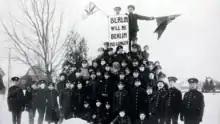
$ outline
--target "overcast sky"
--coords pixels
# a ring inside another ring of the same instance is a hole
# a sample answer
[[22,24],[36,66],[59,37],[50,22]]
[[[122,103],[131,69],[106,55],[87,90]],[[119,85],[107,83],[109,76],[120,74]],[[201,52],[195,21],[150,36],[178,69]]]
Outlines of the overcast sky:
[[[113,14],[113,10],[114,6],[121,6],[125,14],[127,5],[132,4],[136,6],[136,13],[148,16],[162,16],[174,14],[183,14],[167,26],[168,27],[159,41],[157,41],[157,37],[153,32],[156,27],[156,21],[139,21],[140,30],[138,34],[139,42],[142,45],[148,44],[150,48],[150,59],[154,61],[158,59],[161,63],[164,71],[167,75],[173,75],[179,77],[181,80],[190,77],[197,77],[203,80],[207,75],[220,80],[220,40],[219,42],[220,36],[220,0],[92,0],[104,12],[98,12],[83,21],[81,19],[84,8],[89,1],[87,0],[57,0],[58,12],[63,11],[65,15],[64,30],[68,30],[75,25],[75,29],[81,33],[88,41],[89,50],[89,56],[95,56],[96,54],[97,48],[101,46],[103,42],[108,40],[108,25],[107,19],[104,13],[109,15]],[[0,17],[5,20],[9,20],[8,13],[11,13],[19,18],[23,17],[17,6],[16,0],[0,0]],[[12,61],[12,76],[17,75],[21,76],[27,71],[27,67],[19,62]],[[3,33],[1,28],[0,47],[0,57],[8,57],[8,50],[3,46],[10,46],[11,42],[5,41],[7,38]],[[0,59],[0,65],[7,74],[7,59]]]

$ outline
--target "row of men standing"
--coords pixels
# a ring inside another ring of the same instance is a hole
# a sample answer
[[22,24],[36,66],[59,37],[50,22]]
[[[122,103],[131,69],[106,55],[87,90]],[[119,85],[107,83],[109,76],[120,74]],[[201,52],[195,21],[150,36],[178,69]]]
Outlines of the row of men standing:
[[[118,83],[118,91],[115,92],[113,96],[113,103],[107,102],[104,103],[102,99],[98,97],[92,104],[89,99],[85,100],[83,97],[79,97],[83,90],[79,91],[84,86],[81,84],[77,84],[75,88],[70,82],[66,83],[66,88],[59,93],[55,90],[53,84],[49,84],[48,88],[51,92],[43,93],[44,86],[44,81],[40,81],[40,88],[37,90],[32,92],[27,91],[24,96],[22,89],[15,85],[10,87],[8,97],[8,103],[9,109],[12,113],[13,121],[14,124],[20,124],[22,111],[26,108],[29,113],[30,124],[34,123],[33,122],[33,118],[36,110],[37,109],[39,113],[39,118],[38,123],[42,124],[43,119],[45,110],[46,108],[46,119],[49,123],[53,122],[58,123],[59,120],[72,118],[74,113],[74,116],[82,118],[92,123],[96,124],[105,124],[109,123],[114,124],[144,124],[148,123],[153,124],[168,124],[172,121],[173,124],[177,124],[179,112],[180,114],[180,119],[186,123],[184,124],[198,124],[202,121],[204,106],[204,100],[203,96],[200,92],[196,90],[197,86],[198,80],[193,78],[189,79],[190,89],[184,96],[182,101],[181,92],[172,85],[176,80],[176,78],[171,77],[169,78],[170,84],[170,88],[167,90],[165,90],[163,81],[159,81],[157,85],[159,89],[154,93],[151,86],[147,86],[146,90],[139,86],[141,85],[140,80],[136,80],[134,84],[134,88],[132,88],[131,93],[128,93],[123,83]],[[20,79],[16,77],[11,79],[16,83]],[[33,93],[35,92],[40,98],[33,98]],[[34,89],[35,85],[33,84],[32,88]],[[56,99],[60,96],[58,100]],[[42,93],[43,95],[39,95]]]

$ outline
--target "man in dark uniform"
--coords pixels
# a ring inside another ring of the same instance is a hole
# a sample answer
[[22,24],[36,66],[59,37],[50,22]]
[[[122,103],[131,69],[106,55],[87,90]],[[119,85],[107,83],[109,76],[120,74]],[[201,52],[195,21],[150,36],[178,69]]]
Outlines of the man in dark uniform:
[[38,94],[38,88],[36,83],[37,83],[36,81],[32,81],[32,83],[31,87],[27,89],[25,94],[26,104],[26,110],[28,111],[29,117],[29,124],[34,124],[34,119],[36,111],[36,105],[38,102],[37,100],[36,102],[36,97]]
[[204,109],[205,105],[204,101],[204,97],[202,93],[201,92],[197,90],[198,79],[194,78],[190,78],[189,80],[188,78],[189,86],[190,90],[184,94],[184,97],[182,103],[182,109],[180,117],[181,121],[184,121],[184,124],[200,124],[198,123],[202,122]]
[[36,106],[38,113],[39,117],[38,115],[38,124],[43,124],[44,117],[46,108],[46,100],[47,90],[45,89],[46,85],[45,86],[46,82],[45,80],[40,80],[39,83],[39,87],[41,88],[39,88],[37,96],[35,98],[37,102],[38,100],[38,104],[36,104]]
[[57,84],[57,90],[59,93],[64,89],[67,82],[67,75],[64,73],[60,73],[59,77],[60,79],[60,80]]
[[118,92],[117,90],[114,94],[113,101],[113,105],[112,103],[113,107],[113,111],[114,115],[117,115],[120,110],[122,109],[126,111],[127,114],[129,110],[129,102],[130,104],[129,94],[127,90],[125,89],[124,88],[124,84],[121,82],[119,82],[118,85]]
[[168,77],[169,82],[169,86],[170,88],[168,90],[166,98],[165,109],[166,120],[166,124],[171,124],[172,121],[172,124],[178,124],[178,117],[180,113],[181,109],[182,99],[182,94],[180,90],[176,88],[174,84],[176,83],[177,79],[176,77]]
[[139,79],[136,79],[134,82],[134,86],[135,84],[134,88],[132,88],[130,92],[131,96],[130,94],[131,98],[131,118],[133,124],[138,117],[139,117],[140,111],[141,110],[143,109],[144,105],[145,94],[145,90],[141,87],[141,83]]
[[154,20],[154,17],[148,17],[136,14],[134,14],[135,8],[135,6],[133,5],[129,5],[128,8],[129,15],[128,13],[129,20],[129,39],[130,43],[129,46],[130,44],[129,50],[131,50],[131,41],[133,41],[135,43],[137,39],[137,33],[139,30],[138,24],[138,20]]
[[165,122],[165,113],[164,109],[165,103],[165,97],[167,93],[164,88],[165,84],[163,81],[158,81],[157,86],[158,86],[158,90],[155,95],[155,105],[154,103],[153,107],[155,111],[156,116],[158,121],[158,124],[164,124]]
[[22,90],[18,85],[19,81],[19,78],[18,77],[14,77],[10,80],[13,82],[13,86],[10,87],[8,91],[7,101],[9,109],[9,110],[12,114],[12,118],[13,124],[21,124],[21,117],[23,110],[24,112],[25,103],[25,99],[24,94]]
[[72,104],[71,97],[72,99],[72,92],[71,83],[68,81],[66,84],[65,88],[60,92],[59,97],[59,102],[61,114],[60,122],[64,121],[62,120],[65,119],[69,119],[71,118],[73,114],[71,110]]

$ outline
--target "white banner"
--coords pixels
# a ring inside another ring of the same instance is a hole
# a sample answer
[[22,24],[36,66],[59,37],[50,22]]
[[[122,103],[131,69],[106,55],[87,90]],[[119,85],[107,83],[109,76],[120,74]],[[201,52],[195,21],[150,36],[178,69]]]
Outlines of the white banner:
[[115,47],[120,45],[124,47],[124,50],[128,50],[129,38],[129,23],[128,25],[129,19],[127,15],[115,15],[113,16],[109,16],[109,43],[110,47]]

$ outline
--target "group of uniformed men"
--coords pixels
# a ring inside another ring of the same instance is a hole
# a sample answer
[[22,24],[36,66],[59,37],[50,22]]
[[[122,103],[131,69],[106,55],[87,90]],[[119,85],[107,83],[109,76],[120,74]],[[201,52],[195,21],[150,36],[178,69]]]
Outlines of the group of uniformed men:
[[[75,62],[65,62],[63,66],[63,70],[59,77],[60,77],[60,81],[55,84],[53,83],[48,83],[44,80],[36,82],[34,80],[31,85],[27,87],[25,95],[19,85],[14,85],[9,88],[8,95],[8,103],[9,109],[12,113],[13,120],[13,124],[21,124],[21,114],[23,110],[27,110],[29,114],[29,124],[34,124],[35,111],[39,113],[38,124],[42,124],[46,113],[46,120],[48,124],[53,123],[61,123],[65,120],[75,117],[81,118],[93,124],[172,124],[178,124],[178,117],[186,124],[198,124],[203,120],[204,100],[203,94],[197,91],[197,87],[198,79],[194,78],[188,79],[190,90],[184,94],[183,98],[180,90],[175,87],[177,79],[176,77],[168,77],[169,83],[164,82],[166,75],[161,70],[160,62],[153,62],[148,60],[149,56],[148,50],[148,46],[144,46],[143,51],[138,44],[133,44],[130,52],[125,53],[122,46],[118,46],[115,51],[109,47],[108,43],[105,43],[105,47],[99,49],[99,56],[93,60],[91,65],[85,60],[81,63],[81,67],[77,67]],[[19,82],[19,77],[15,77],[11,80],[16,84]]]

